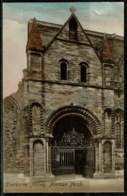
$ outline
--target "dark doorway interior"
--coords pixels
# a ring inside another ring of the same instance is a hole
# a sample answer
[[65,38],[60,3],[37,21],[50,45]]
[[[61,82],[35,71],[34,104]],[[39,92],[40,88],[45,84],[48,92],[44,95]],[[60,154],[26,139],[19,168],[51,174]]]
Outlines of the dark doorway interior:
[[[79,133],[79,135],[83,134],[84,137],[83,142],[84,144],[86,141],[89,142],[91,138],[91,134],[88,128],[87,127],[87,122],[80,117],[76,115],[70,115],[66,116],[60,119],[56,124],[53,130],[53,135],[54,137],[52,141],[52,143],[53,147],[56,141],[57,145],[61,146],[65,145],[63,143],[63,136],[67,134],[67,133],[72,131],[73,130],[74,130]],[[72,146],[71,141],[72,143],[71,137],[70,139],[70,145],[68,142],[68,146]],[[78,146],[82,144],[76,143],[78,144],[74,144]]]
[[84,172],[85,167],[86,163],[86,150],[75,150],[75,174],[83,174]]
[[52,141],[52,153],[51,151],[52,158],[51,163],[52,161],[52,173],[55,175],[76,174],[80,174],[84,176],[87,176],[89,171],[93,173],[94,165],[94,147],[92,141],[92,136],[88,128],[87,123],[84,119],[77,115],[69,115],[62,118],[58,121],[54,127],[53,134],[54,137]]

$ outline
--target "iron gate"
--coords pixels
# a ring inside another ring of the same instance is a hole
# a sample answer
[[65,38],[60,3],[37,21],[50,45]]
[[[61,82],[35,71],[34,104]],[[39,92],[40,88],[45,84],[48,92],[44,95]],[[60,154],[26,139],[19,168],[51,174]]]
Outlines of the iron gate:
[[74,149],[64,148],[66,147],[59,147],[61,146],[57,147],[56,146],[52,148],[52,173],[56,175],[67,174],[73,174],[75,171],[74,163],[75,161],[75,156]]
[[74,128],[73,130],[63,135],[63,137],[61,140],[57,142],[55,140],[54,144],[51,149],[52,150],[51,155],[52,172],[54,175],[71,174],[79,173],[85,176],[85,177],[89,177],[92,178],[95,170],[95,151],[93,142],[90,140],[86,140],[84,137],[83,133],[76,132]]

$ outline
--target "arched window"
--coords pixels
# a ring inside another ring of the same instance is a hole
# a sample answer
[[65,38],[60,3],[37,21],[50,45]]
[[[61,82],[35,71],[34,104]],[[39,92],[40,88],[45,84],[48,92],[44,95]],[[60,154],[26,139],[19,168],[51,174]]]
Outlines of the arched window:
[[121,128],[121,144],[122,142],[121,147],[124,148],[124,123],[122,123]]
[[116,148],[122,149],[124,146],[124,130],[123,123],[124,125],[123,120],[123,112],[120,110],[116,110],[115,113],[115,144]]
[[115,130],[116,146],[116,148],[121,148],[121,133],[119,132],[121,132],[120,128],[120,124],[118,123],[116,123]]
[[85,65],[83,64],[82,66],[81,64],[80,71],[81,82],[86,82],[86,71],[87,69]]
[[69,38],[73,40],[77,40],[77,23],[74,17],[72,17],[69,22]]
[[61,80],[67,80],[67,63],[63,61],[63,62],[60,63],[60,70],[61,76]]

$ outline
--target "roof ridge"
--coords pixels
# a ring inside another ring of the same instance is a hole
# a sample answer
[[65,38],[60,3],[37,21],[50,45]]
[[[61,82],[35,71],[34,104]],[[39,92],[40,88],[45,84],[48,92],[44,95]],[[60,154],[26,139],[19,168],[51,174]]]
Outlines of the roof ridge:
[[53,38],[49,43],[47,46],[45,51],[47,51],[50,46],[57,37],[62,30],[64,28],[67,23],[71,18],[73,14],[71,14],[67,20],[64,24],[65,25],[62,25],[58,32],[56,34]]
[[[88,41],[94,50],[97,56],[98,56],[92,44],[90,40],[85,32],[85,31],[79,21],[76,15],[74,14],[76,13],[72,13],[69,17],[64,24],[64,26],[63,24],[57,33],[49,43],[46,48],[45,53],[47,51],[50,46],[60,33],[65,26],[72,17],[74,17],[81,27],[82,30]],[[98,58],[99,58],[100,57],[98,57]]]

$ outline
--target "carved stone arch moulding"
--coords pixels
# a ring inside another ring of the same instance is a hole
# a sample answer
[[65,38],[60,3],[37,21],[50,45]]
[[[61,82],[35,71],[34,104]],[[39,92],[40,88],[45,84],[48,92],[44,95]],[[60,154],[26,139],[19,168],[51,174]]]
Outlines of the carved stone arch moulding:
[[6,98],[5,98],[4,102],[6,106],[7,101],[8,102],[14,107],[15,107],[15,108],[17,111],[18,113],[20,110],[20,109],[19,105],[17,101],[14,97],[10,96]]
[[[5,119],[7,115],[8,116],[10,112],[15,112],[15,118],[17,119],[17,123],[19,121],[21,113],[20,114],[21,111],[19,105],[17,101],[14,97],[10,96],[6,98],[5,97],[4,104],[4,111]],[[11,115],[11,119],[13,119],[14,121],[14,119]]]
[[40,142],[44,145],[44,141],[45,142],[43,138],[33,138],[35,139],[31,139],[33,140],[31,141],[34,146],[34,143],[39,141]]
[[36,139],[35,141],[34,139],[32,146],[33,144],[33,154],[32,152],[33,156],[33,161],[32,159],[33,163],[33,175],[36,176],[41,176],[39,175],[43,176],[44,174],[44,167],[45,169],[44,162],[44,142],[42,140],[38,139]]
[[39,122],[41,130],[43,130],[43,110],[42,105],[38,102],[32,102],[29,107],[29,127],[30,133],[31,135],[33,131],[32,120],[32,108],[35,106],[39,108],[40,108],[40,122]]
[[80,117],[86,121],[89,127],[88,128],[90,127],[92,132],[92,136],[93,135],[101,133],[100,125],[101,127],[101,125],[98,119],[90,112],[86,109],[82,107],[76,106],[66,106],[64,107],[63,107],[59,109],[53,113],[52,114],[48,119],[47,122],[47,130],[50,134],[52,132],[54,127],[58,121],[62,118],[63,118],[68,115],[76,115]]
[[107,139],[106,137],[106,139],[102,141],[102,145],[104,145],[106,143],[111,143],[113,146],[114,142],[110,139]]
[[[115,123],[115,122],[120,120],[121,122],[124,122],[124,113],[123,109],[119,108],[115,108],[113,113],[114,115],[114,125]],[[120,119],[118,120],[117,118],[116,120],[116,116],[118,118],[119,115],[121,118],[121,121]]]
[[121,113],[123,116],[124,113],[123,108],[115,108],[114,110],[114,114],[117,113]]

